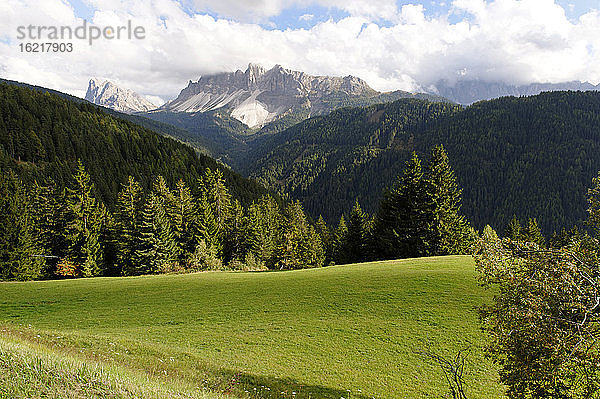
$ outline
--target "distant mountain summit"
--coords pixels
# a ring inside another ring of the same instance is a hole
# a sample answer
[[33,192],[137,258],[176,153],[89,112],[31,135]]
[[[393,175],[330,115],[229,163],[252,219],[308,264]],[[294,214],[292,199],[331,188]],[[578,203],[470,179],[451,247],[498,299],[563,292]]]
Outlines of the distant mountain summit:
[[278,65],[268,70],[257,64],[249,64],[247,70],[203,76],[196,82],[190,81],[187,87],[183,89],[176,99],[163,106],[161,110],[192,113],[210,111],[226,107],[230,116],[251,127],[260,127],[283,116],[297,111],[306,112],[311,115],[320,114],[331,110],[333,103],[337,104],[362,98],[371,98],[382,94],[370,88],[365,81],[353,76],[340,77],[312,76],[302,72],[289,70]]
[[93,77],[89,83],[85,99],[97,105],[103,106],[121,112],[129,113],[140,112],[146,112],[158,108],[154,104],[144,98],[131,90],[122,88],[109,81],[101,81]]
[[512,85],[501,82],[491,82],[476,80],[460,80],[452,85],[445,81],[438,82],[435,87],[437,89],[430,92],[434,93],[463,105],[468,105],[478,101],[492,99],[507,96],[530,96],[539,94],[545,91],[596,91],[600,90],[600,85],[593,85],[587,82],[574,81],[559,83],[534,83],[526,85]]

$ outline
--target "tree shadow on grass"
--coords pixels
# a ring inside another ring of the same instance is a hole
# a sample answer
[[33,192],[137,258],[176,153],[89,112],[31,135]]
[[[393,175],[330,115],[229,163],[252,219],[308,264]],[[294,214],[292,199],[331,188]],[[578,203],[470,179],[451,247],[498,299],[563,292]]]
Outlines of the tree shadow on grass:
[[266,399],[277,398],[312,399],[320,398],[327,399],[369,399],[369,397],[364,395],[357,391],[338,389],[316,385],[306,385],[291,379],[266,376],[257,376],[245,373],[235,373],[230,371],[221,370],[217,371],[224,377],[223,383],[212,389],[226,395],[230,394],[233,397],[245,397]]
[[[36,330],[31,327],[0,325],[0,337],[4,334],[13,336],[48,347],[58,353],[63,352],[96,361],[110,363],[114,362],[124,366],[143,371],[157,378],[169,379],[174,377],[191,383],[199,388],[208,390],[236,398],[244,398],[269,399],[273,398],[306,399],[370,399],[358,391],[303,384],[293,379],[270,376],[260,376],[233,370],[209,366],[191,354],[170,353],[184,363],[170,363],[164,360],[169,354],[157,351],[139,343],[125,344],[112,341],[106,337],[93,336],[70,336],[48,331]],[[120,361],[113,356],[119,353],[128,355]]]

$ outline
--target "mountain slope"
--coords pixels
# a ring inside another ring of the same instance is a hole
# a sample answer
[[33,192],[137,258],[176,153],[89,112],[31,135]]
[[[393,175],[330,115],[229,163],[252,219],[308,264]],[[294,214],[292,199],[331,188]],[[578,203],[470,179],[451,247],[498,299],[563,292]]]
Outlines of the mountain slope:
[[122,88],[109,81],[101,81],[94,78],[90,80],[85,99],[91,103],[109,108],[121,112],[129,113],[150,111],[157,106],[131,90]]
[[155,175],[163,175],[170,185],[181,179],[190,183],[196,181],[205,168],[221,169],[233,195],[247,203],[267,192],[261,186],[240,176],[207,156],[197,155],[192,148],[125,120],[109,115],[96,106],[88,103],[75,103],[50,93],[0,82],[0,167],[2,171],[13,169],[26,180],[44,181],[49,176],[60,186],[65,187],[70,183],[71,175],[78,159],[82,161],[96,185],[96,193],[109,208],[114,204],[117,193],[129,175],[133,175],[145,188],[149,188]]
[[440,81],[436,86],[437,94],[456,102],[460,104],[468,105],[481,100],[488,100],[505,96],[529,96],[536,95],[545,91],[579,91],[600,90],[600,85],[595,86],[589,83],[576,81],[559,83],[534,83],[526,85],[512,85],[501,82],[490,82],[475,80],[460,80],[452,85],[445,81]]
[[514,213],[520,217],[537,217],[544,231],[548,234],[557,229],[579,223],[585,218],[585,191],[600,168],[600,92],[552,92],[524,98],[508,97],[476,104],[465,109],[450,105],[408,100],[365,108],[339,110],[327,116],[310,119],[275,136],[256,141],[252,156],[246,159],[242,171],[283,192],[302,200],[307,210],[314,216],[321,214],[334,224],[342,213],[349,211],[356,197],[369,212],[375,211],[383,189],[390,186],[403,167],[404,162],[413,149],[424,157],[435,144],[444,144],[463,190],[463,211],[478,229],[488,223],[502,230]]

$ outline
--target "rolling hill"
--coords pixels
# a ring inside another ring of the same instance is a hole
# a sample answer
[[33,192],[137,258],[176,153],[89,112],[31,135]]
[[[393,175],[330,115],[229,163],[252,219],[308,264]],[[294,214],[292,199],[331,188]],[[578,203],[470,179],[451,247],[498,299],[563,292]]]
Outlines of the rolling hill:
[[41,348],[58,358],[79,359],[92,364],[110,365],[148,377],[151,385],[190,386],[244,398],[409,398],[439,396],[447,391],[441,371],[420,352],[427,351],[447,356],[470,347],[467,368],[468,394],[470,398],[502,397],[495,370],[482,355],[483,337],[479,329],[475,307],[487,301],[490,296],[476,283],[473,259],[461,256],[379,262],[286,272],[254,273],[218,272],[126,278],[105,278],[0,284],[0,366],[2,349],[16,340]]

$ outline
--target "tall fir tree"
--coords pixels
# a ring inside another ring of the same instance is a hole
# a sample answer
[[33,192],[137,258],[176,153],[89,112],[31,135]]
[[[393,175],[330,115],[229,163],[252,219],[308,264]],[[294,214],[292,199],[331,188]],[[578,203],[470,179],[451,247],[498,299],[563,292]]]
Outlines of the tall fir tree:
[[140,228],[140,234],[139,239],[134,256],[134,261],[135,271],[131,274],[151,274],[163,272],[169,269],[178,262],[179,256],[181,251],[175,238],[165,203],[165,198],[160,196],[156,193],[152,193],[144,207]]
[[207,246],[215,248],[218,255],[222,257],[223,245],[223,240],[226,228],[226,222],[231,210],[231,197],[226,186],[221,172],[207,169],[204,174],[199,180],[198,188],[200,193],[199,206],[200,219],[199,228],[199,234],[206,242]]
[[12,171],[0,170],[0,279],[11,280],[27,280],[39,278],[44,268],[45,262],[43,257],[44,251],[38,243],[34,227],[35,219],[32,211],[29,194],[24,187],[22,183]]
[[136,273],[138,267],[135,263],[135,253],[139,250],[142,216],[144,205],[143,192],[141,187],[131,175],[128,180],[118,195],[114,217],[116,261],[119,269],[123,275],[132,275]]
[[505,233],[505,237],[510,239],[514,241],[518,241],[522,240],[522,227],[520,222],[517,218],[515,214],[513,216],[506,228]]
[[294,201],[286,206],[284,213],[282,228],[277,248],[277,258],[278,262],[276,266],[281,269],[296,269],[308,267],[315,267],[322,266],[324,258],[324,254],[321,242],[313,226],[309,224],[299,201]]
[[542,233],[535,218],[529,218],[527,223],[525,227],[523,228],[522,233],[522,237],[523,241],[535,243],[542,247],[545,246],[545,238]]
[[327,265],[332,261],[333,255],[333,245],[332,234],[323,217],[320,215],[315,226],[315,229],[321,241],[323,247],[324,253],[324,264]]
[[428,216],[430,233],[428,255],[440,255],[463,254],[467,252],[473,243],[470,227],[460,212],[461,204],[460,196],[462,191],[458,186],[454,172],[450,166],[448,155],[441,144],[433,148],[430,160],[428,163],[424,181],[427,192],[427,196],[424,205],[431,207],[425,210],[432,213]]
[[348,256],[346,252],[347,247],[346,245],[348,230],[345,220],[344,216],[342,215],[334,232],[333,237],[332,249],[334,262],[338,264],[343,264],[348,263]]
[[427,255],[431,245],[430,238],[431,206],[423,180],[423,173],[420,160],[415,152],[407,162],[402,176],[394,189],[385,192],[374,222],[373,231],[374,257],[380,259],[387,259],[413,257],[418,257]]
[[345,248],[346,261],[349,263],[355,263],[364,261],[367,257],[368,223],[368,217],[362,210],[357,200],[349,215],[346,238],[343,244]]
[[181,250],[179,262],[184,265],[188,258],[194,251],[200,240],[198,233],[199,219],[200,213],[196,202],[189,189],[182,180],[179,180],[174,190],[172,203],[173,205],[171,210],[174,234]]
[[103,266],[103,253],[100,240],[100,234],[105,217],[105,207],[97,201],[93,194],[94,186],[82,163],[78,160],[78,165],[74,176],[75,184],[74,188],[68,190],[67,200],[68,214],[68,222],[66,228],[66,235],[69,246],[67,252],[68,259],[76,265],[78,269],[77,273],[83,277],[91,277],[99,275]]

